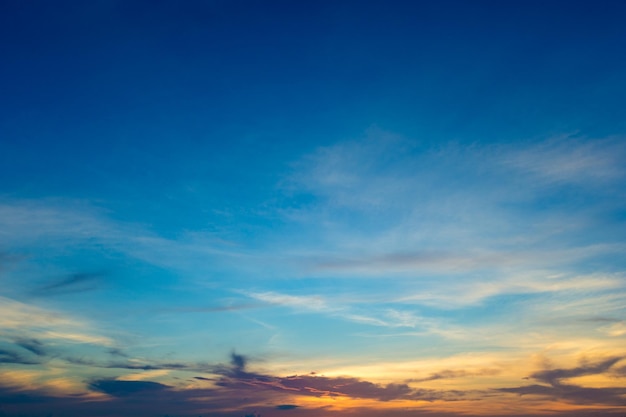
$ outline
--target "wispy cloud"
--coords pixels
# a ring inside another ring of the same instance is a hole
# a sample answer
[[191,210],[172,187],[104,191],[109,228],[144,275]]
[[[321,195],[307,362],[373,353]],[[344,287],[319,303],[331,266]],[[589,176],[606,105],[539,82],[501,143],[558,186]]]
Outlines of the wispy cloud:
[[[73,343],[86,343],[107,346],[113,346],[114,342],[111,338],[93,333],[89,328],[93,327],[87,322],[56,311],[41,308],[4,297],[0,297],[0,335],[15,337],[19,340],[50,339],[60,340]],[[31,342],[29,346],[31,351],[39,348]]]
[[[373,308],[365,301],[356,299],[352,296],[349,300],[338,297],[328,299],[319,295],[291,295],[273,292],[264,292],[260,293],[248,292],[248,296],[275,306],[287,307],[298,313],[309,313],[322,314],[329,317],[360,324],[378,327],[393,328],[419,328],[425,334],[429,333],[443,335],[447,335],[446,326],[436,320],[423,318],[410,311],[400,309],[377,307]],[[365,309],[362,304],[369,305]]]
[[275,305],[291,307],[298,310],[303,310],[327,312],[339,311],[341,308],[330,306],[323,297],[314,295],[308,296],[300,296],[290,295],[273,292],[258,292],[256,293],[247,293],[247,295],[260,301]]
[[[214,261],[245,256],[242,250],[237,251],[219,239],[211,240],[211,236],[204,236],[198,233],[183,234],[176,239],[163,237],[141,224],[126,223],[112,220],[105,211],[85,202],[59,199],[24,200],[11,200],[1,199],[0,204],[0,244],[14,251],[28,251],[45,248],[49,254],[62,253],[66,250],[80,246],[82,250],[100,251],[104,250],[114,251],[159,267],[176,271],[206,271],[209,264],[208,259],[215,257]],[[69,274],[63,279],[39,287],[37,291],[42,292],[78,291],[94,285],[101,274],[90,272]]]
[[46,296],[57,295],[69,293],[83,292],[97,289],[102,279],[107,274],[101,273],[80,272],[66,275],[66,276],[56,280],[53,282],[42,286],[33,291],[34,295]]
[[46,350],[44,344],[40,341],[36,339],[19,339],[15,341],[16,345],[17,345],[38,356],[46,356]]
[[0,363],[9,364],[21,364],[30,365],[39,363],[38,361],[26,358],[16,352],[9,350],[0,349]]
[[407,382],[421,382],[434,381],[444,379],[451,379],[472,377],[483,376],[489,376],[498,375],[502,373],[502,369],[481,369],[476,371],[458,370],[453,370],[445,369],[429,375],[423,378],[419,378],[407,380]]
[[613,337],[618,337],[626,335],[626,321],[622,321],[620,322],[614,323],[606,326],[602,326],[599,330]]
[[[594,166],[603,166],[602,175],[620,178],[624,150],[619,141],[563,141],[551,140],[533,145],[489,146],[464,146],[452,143],[438,147],[428,147],[418,142],[373,130],[365,139],[345,142],[319,149],[296,164],[294,172],[287,183],[289,192],[307,193],[313,197],[312,202],[297,210],[292,209],[286,214],[295,221],[315,223],[316,241],[328,246],[317,253],[325,259],[325,253],[335,253],[335,257],[320,265],[344,267],[365,256],[371,259],[370,264],[427,265],[440,262],[475,265],[482,251],[487,251],[481,262],[496,261],[493,256],[502,251],[501,263],[508,254],[509,262],[520,258],[516,254],[532,251],[545,253],[568,248],[571,244],[554,245],[554,236],[572,233],[572,226],[585,228],[594,224],[593,214],[568,211],[568,198],[562,200],[563,208],[549,211],[531,209],[544,195],[537,189],[535,179],[523,175],[529,168],[511,161],[536,161],[542,168],[557,160],[566,161],[576,155],[590,155]],[[557,169],[577,178],[585,176],[585,164],[575,162],[576,169]],[[545,247],[547,238],[552,238],[551,247]],[[585,207],[589,210],[595,204],[590,200]],[[464,248],[465,254],[457,255]]]
[[552,183],[568,183],[593,185],[622,178],[626,175],[625,163],[626,159],[626,147],[622,138],[614,138],[594,140],[583,140],[577,137],[565,136],[555,138],[539,143],[516,149],[509,148],[510,150],[504,153],[501,160],[504,164],[532,175],[537,179]]
[[[598,293],[614,289],[619,290],[623,289],[624,281],[621,275],[613,275],[595,274],[584,276],[553,275],[548,271],[530,271],[526,273],[517,273],[491,279],[474,278],[467,280],[444,279],[436,282],[426,281],[421,284],[418,292],[400,297],[397,301],[402,302],[415,302],[445,308],[464,307],[469,305],[478,304],[492,297],[502,295],[523,294],[560,293],[582,294],[586,296],[594,292]],[[442,281],[446,284],[441,285]]]

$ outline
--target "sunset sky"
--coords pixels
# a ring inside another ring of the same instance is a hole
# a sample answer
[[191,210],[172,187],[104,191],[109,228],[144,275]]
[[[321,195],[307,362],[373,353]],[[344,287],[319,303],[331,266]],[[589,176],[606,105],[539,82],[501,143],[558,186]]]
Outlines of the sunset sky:
[[626,1],[360,1],[338,0],[74,1],[0,0],[0,417],[436,417],[487,416],[624,417],[626,409]]

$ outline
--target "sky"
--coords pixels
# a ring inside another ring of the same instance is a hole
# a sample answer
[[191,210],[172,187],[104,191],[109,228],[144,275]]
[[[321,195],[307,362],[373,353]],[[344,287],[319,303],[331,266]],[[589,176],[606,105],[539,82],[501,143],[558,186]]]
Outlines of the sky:
[[392,1],[112,0],[74,1],[2,0],[0,10],[0,417],[410,417],[512,416],[623,417],[626,413],[626,9],[624,1]]

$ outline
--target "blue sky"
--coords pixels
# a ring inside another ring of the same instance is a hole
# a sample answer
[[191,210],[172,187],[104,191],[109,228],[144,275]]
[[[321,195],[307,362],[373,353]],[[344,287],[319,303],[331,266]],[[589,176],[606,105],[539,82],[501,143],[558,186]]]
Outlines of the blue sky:
[[626,198],[626,71],[624,5],[619,2],[469,2],[287,1],[27,2],[8,0],[0,4],[0,298],[0,415],[187,416],[277,416],[531,415],[622,416],[626,399],[626,280],[625,274]]

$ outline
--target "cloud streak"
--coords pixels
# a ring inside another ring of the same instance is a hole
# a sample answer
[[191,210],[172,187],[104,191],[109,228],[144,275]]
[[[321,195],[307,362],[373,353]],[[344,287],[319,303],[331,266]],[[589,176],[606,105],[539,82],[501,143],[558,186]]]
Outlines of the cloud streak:
[[622,140],[613,138],[589,141],[574,137],[558,137],[522,149],[510,150],[503,155],[501,159],[503,164],[527,173],[548,183],[573,184],[595,186],[601,183],[611,182],[623,178],[626,174],[623,163],[626,158],[626,148]]
[[53,282],[40,287],[33,291],[34,295],[45,296],[50,296],[71,293],[90,291],[98,288],[102,279],[107,274],[101,273],[96,273],[83,272],[70,274]]

